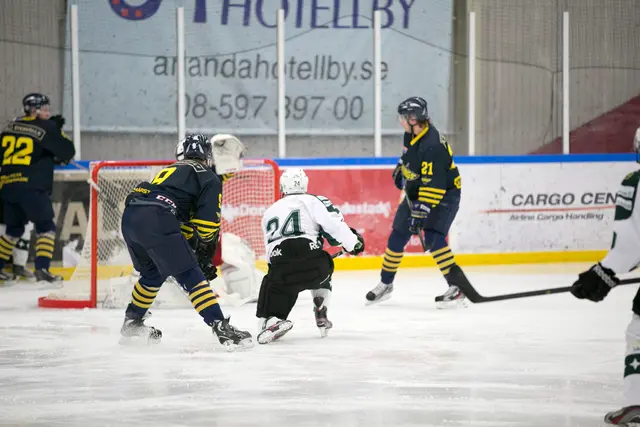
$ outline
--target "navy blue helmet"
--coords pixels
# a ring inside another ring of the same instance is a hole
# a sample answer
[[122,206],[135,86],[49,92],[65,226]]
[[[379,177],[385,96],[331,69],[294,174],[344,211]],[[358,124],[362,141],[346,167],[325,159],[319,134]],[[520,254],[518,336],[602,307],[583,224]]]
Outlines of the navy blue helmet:
[[25,96],[22,101],[23,105],[24,112],[31,115],[31,109],[39,110],[42,106],[50,105],[49,98],[45,95],[40,93],[30,93]]
[[176,160],[191,159],[196,159],[205,162],[209,167],[213,167],[213,159],[212,146],[207,137],[201,134],[192,134],[186,136],[183,140],[178,143],[176,150]]
[[411,97],[407,99],[400,103],[397,110],[399,115],[408,118],[413,118],[419,121],[425,121],[429,120],[429,117],[427,107],[427,102],[423,98],[415,96],[417,97]]

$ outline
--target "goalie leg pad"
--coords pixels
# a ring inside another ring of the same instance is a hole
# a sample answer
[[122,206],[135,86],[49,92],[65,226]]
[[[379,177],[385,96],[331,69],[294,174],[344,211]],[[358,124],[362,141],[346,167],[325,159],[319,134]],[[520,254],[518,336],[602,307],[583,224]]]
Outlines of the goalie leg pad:
[[221,270],[224,280],[225,288],[225,292],[230,295],[234,294],[241,299],[251,300],[256,298],[258,293],[261,274],[256,277],[255,258],[255,254],[249,245],[239,237],[230,233],[224,233],[220,241],[224,240],[224,245],[221,250],[221,259],[222,261]]

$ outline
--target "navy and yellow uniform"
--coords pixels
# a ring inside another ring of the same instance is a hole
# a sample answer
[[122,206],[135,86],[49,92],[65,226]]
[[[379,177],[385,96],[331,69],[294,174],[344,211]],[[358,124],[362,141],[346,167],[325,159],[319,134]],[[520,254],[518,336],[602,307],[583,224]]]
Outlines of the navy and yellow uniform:
[[189,294],[193,306],[209,326],[223,318],[217,299],[200,267],[193,250],[187,240],[196,234],[199,241],[206,242],[215,248],[220,224],[220,214],[222,195],[222,182],[211,168],[196,160],[181,160],[159,172],[151,182],[143,182],[136,186],[126,199],[122,222],[122,230],[134,267],[141,275],[139,282],[134,286],[131,303],[127,309],[127,316],[141,318],[152,304],[162,284],[169,276],[173,276]]
[[7,227],[5,236],[0,237],[0,271],[9,258],[14,245],[23,234],[25,226],[29,221],[33,222],[37,233],[35,269],[48,271],[53,253],[55,241],[55,225],[53,221],[54,214],[50,197],[53,181],[54,165],[69,162],[76,155],[73,143],[61,130],[63,122],[40,119],[38,115],[20,117],[6,125],[0,135],[2,165],[0,171],[0,195],[3,205],[3,220]]
[[[208,138],[200,134],[192,134],[179,141],[176,151],[177,162],[161,170],[151,182],[144,182],[137,185],[127,197],[121,223],[122,233],[127,246],[135,269],[140,272],[140,278],[132,290],[131,301],[127,307],[120,333],[124,338],[141,337],[154,341],[161,340],[162,332],[156,328],[145,325],[145,316],[168,276],[172,276],[188,294],[194,308],[228,351],[238,347],[249,348],[253,345],[250,333],[236,329],[223,314],[216,295],[208,283],[217,276],[212,260],[216,248],[221,216],[222,180],[214,171],[214,148]],[[224,140],[236,148],[244,148],[239,140],[232,136],[224,135],[214,141]],[[194,250],[186,239],[191,238],[196,240]],[[240,156],[244,150],[236,150]]]
[[446,140],[432,124],[427,124],[424,130],[415,136],[408,133],[404,133],[404,145],[405,151],[400,160],[401,173],[405,183],[404,188],[405,196],[399,206],[394,218],[393,227],[384,256],[380,280],[387,285],[392,283],[403,256],[404,249],[411,236],[409,227],[411,216],[410,202],[421,202],[431,208],[423,226],[426,245],[443,274],[446,278],[456,261],[445,240],[459,207],[461,192],[461,178],[452,157],[452,151]]

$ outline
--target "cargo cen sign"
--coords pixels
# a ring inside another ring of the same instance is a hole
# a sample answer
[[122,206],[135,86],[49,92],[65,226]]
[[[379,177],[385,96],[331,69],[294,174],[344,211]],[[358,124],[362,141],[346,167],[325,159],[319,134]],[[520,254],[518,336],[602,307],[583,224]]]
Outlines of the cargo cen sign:
[[515,194],[512,198],[512,205],[517,207],[524,206],[533,206],[537,207],[544,206],[572,206],[576,204],[583,205],[614,205],[616,197],[615,193],[608,193],[602,192],[598,193],[586,192],[578,195],[571,193],[563,193],[565,194],[553,193],[525,194]]

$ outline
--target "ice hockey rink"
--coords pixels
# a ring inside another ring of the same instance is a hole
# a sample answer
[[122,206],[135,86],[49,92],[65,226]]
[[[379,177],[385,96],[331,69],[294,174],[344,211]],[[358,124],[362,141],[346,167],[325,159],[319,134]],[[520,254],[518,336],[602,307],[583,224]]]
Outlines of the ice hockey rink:
[[[217,347],[210,331],[193,310],[155,310],[149,323],[163,330],[164,338],[160,345],[135,347],[119,345],[119,330],[123,315],[121,310],[56,311],[36,308],[36,297],[45,293],[25,284],[0,289],[0,426],[268,426],[291,427],[314,426],[531,426],[576,427],[601,426],[604,413],[622,406],[624,334],[637,284],[615,288],[604,302],[596,304],[564,294],[472,305],[463,310],[435,310],[432,297],[446,289],[437,269],[400,269],[393,298],[376,306],[365,306],[364,293],[378,282],[378,271],[336,272],[329,314],[335,325],[329,337],[321,339],[314,323],[310,295],[302,294],[290,318],[296,323],[294,329],[280,341],[243,352],[228,353]],[[586,264],[466,268],[469,277],[480,293],[487,295],[569,285]],[[255,305],[224,309],[237,326],[256,332]]]

